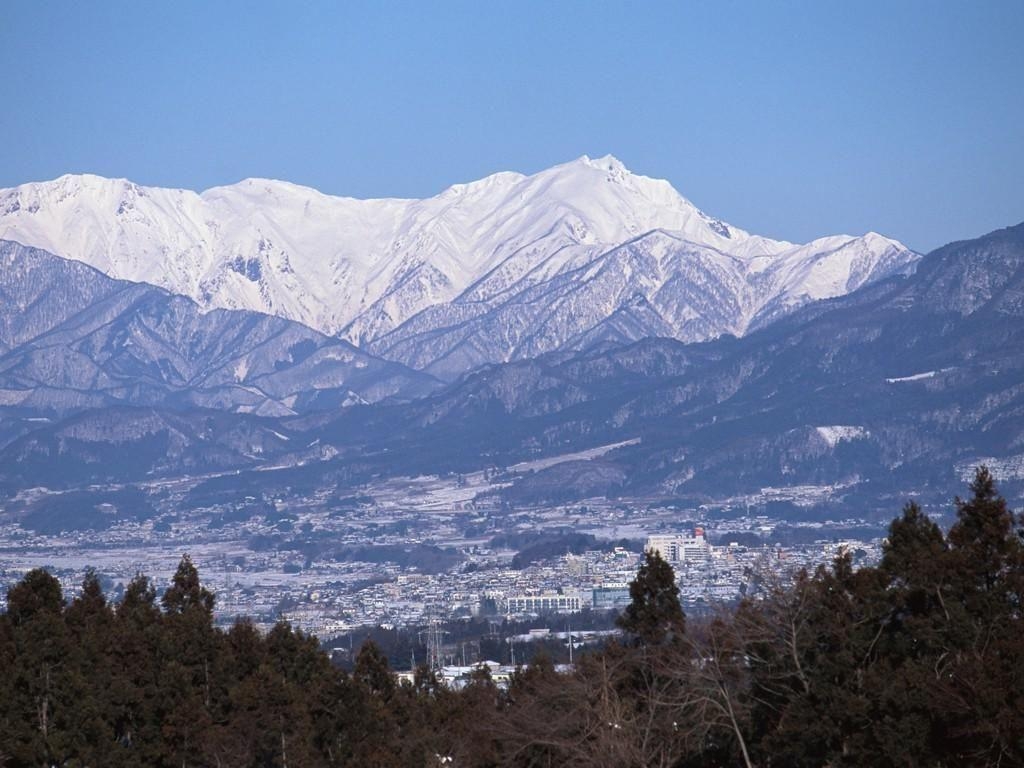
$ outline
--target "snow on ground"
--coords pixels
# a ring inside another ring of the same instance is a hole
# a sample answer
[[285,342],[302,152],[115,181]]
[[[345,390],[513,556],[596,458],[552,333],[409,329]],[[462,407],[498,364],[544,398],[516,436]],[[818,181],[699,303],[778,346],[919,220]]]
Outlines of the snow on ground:
[[1001,458],[987,457],[980,457],[960,462],[956,466],[956,472],[963,482],[968,483],[973,479],[976,468],[983,465],[988,468],[997,481],[1024,480],[1024,454]]
[[539,471],[565,462],[587,460],[600,457],[614,450],[624,447],[641,443],[641,438],[634,438],[628,440],[573,453],[560,455],[521,463],[511,466],[509,471],[520,472]]
[[835,448],[837,444],[843,441],[851,441],[868,437],[870,434],[864,427],[857,426],[832,425],[834,426],[820,426],[816,428],[817,433],[826,441],[831,448]]
[[911,382],[929,379],[946,372],[953,370],[953,368],[946,368],[942,369],[929,371],[902,377],[886,378],[885,381],[890,384],[898,383]]
[[[648,233],[660,232],[715,261],[717,269],[733,270],[736,283],[748,294],[747,273],[775,272],[765,302],[776,294],[789,306],[847,292],[878,267],[918,258],[897,242],[875,235],[830,237],[803,246],[753,235],[706,215],[664,181],[632,173],[613,157],[583,157],[528,176],[507,172],[452,187],[431,198],[361,200],[333,196],[283,181],[252,179],[202,192],[139,186],[126,180],[75,174],[0,191],[0,236],[92,265],[112,277],[150,283],[192,298],[204,307],[245,308],[288,318],[362,345],[381,338],[429,307],[447,307],[463,293],[508,297],[538,282],[589,262],[603,274],[602,257]],[[658,272],[661,290],[680,276],[677,269]],[[440,328],[449,327],[458,313],[432,313]],[[631,259],[618,266],[626,283],[638,267]],[[235,375],[244,380],[247,368],[241,364]],[[741,327],[743,318],[733,318],[728,327]],[[656,295],[660,287],[651,285],[645,295]],[[686,323],[685,313],[673,322]]]
[[[441,477],[433,475],[413,477],[401,477],[386,481],[374,488],[373,495],[378,505],[390,508],[397,507],[410,507],[423,512],[448,513],[464,508],[483,491],[499,489],[511,485],[511,481],[486,479],[484,470],[470,473]],[[551,467],[564,462],[592,460],[619,448],[640,443],[640,438],[628,440],[576,452],[518,463],[507,468],[508,475],[518,475]]]

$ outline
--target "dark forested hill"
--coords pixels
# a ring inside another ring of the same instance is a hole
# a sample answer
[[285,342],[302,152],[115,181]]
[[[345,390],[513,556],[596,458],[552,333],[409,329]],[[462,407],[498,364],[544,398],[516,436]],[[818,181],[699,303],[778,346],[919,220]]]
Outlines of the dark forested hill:
[[318,407],[336,408],[347,402],[373,402],[389,397],[409,398],[424,395],[438,384],[428,376],[366,354],[347,343],[294,322],[251,311],[203,310],[193,301],[150,285],[111,279],[91,267],[8,241],[0,241],[0,411],[52,417],[115,405],[158,406],[178,409],[201,408],[275,416],[290,415]]
[[699,494],[744,492],[771,485],[838,484],[883,489],[937,487],[946,496],[975,465],[985,460],[1010,484],[1024,478],[1024,224],[971,241],[951,244],[925,257],[916,275],[887,281],[837,300],[815,305],[752,336],[696,345],[653,339],[626,346],[484,368],[432,397],[397,408],[358,409],[314,428],[329,441],[365,447],[367,455],[387,449],[389,466],[411,469],[478,466],[482,456],[499,462],[639,438],[639,442],[605,457],[608,490],[623,493]]

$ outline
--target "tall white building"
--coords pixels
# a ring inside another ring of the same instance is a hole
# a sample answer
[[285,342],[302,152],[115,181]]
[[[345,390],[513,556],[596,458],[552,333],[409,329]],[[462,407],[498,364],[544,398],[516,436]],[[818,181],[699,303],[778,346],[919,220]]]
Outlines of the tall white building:
[[653,535],[647,538],[646,550],[657,551],[663,559],[670,563],[691,562],[702,562],[710,559],[710,546],[705,538],[703,528],[697,527],[691,536],[681,535]]

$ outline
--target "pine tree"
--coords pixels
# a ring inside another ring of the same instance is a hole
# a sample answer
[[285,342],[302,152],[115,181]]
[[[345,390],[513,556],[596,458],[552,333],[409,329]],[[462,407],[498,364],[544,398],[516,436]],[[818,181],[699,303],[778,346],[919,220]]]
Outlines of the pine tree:
[[941,529],[924,513],[916,503],[910,502],[904,508],[902,515],[891,523],[887,539],[884,545],[884,553],[881,567],[894,587],[930,592],[941,579],[941,575],[946,566],[947,545]]
[[867,738],[860,744],[864,763],[870,765],[899,765],[910,759],[922,765],[942,763],[942,753],[936,746],[936,735],[944,729],[945,707],[935,688],[936,666],[950,656],[950,628],[962,618],[950,598],[950,550],[942,531],[913,501],[905,506],[901,516],[891,523],[879,571],[884,589],[882,600],[884,604],[874,641],[869,647],[872,652],[871,664],[864,672],[865,685],[871,691]]
[[385,656],[373,641],[366,640],[357,655],[353,677],[362,702],[358,713],[350,713],[351,720],[360,725],[352,730],[361,732],[362,738],[353,739],[354,764],[379,766],[387,768],[400,766],[399,756],[401,735],[394,705],[397,691],[396,682]]
[[1006,582],[1003,578],[1020,543],[1013,531],[1013,517],[1004,500],[996,491],[994,479],[988,469],[982,465],[977,471],[970,487],[973,493],[969,500],[956,499],[957,521],[950,530],[948,539],[955,554],[956,577],[960,591],[959,598],[970,601],[972,597],[981,601],[974,608],[976,613],[1005,612],[1008,606],[1000,604],[1002,596],[995,594],[998,585]]

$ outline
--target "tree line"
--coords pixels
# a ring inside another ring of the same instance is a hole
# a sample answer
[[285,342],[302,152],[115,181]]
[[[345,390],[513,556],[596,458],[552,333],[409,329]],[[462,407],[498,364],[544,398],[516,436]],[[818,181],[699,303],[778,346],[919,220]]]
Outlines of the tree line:
[[709,617],[688,620],[681,608],[671,568],[655,553],[648,553],[631,587],[632,602],[620,619],[624,640],[578,658],[575,669],[565,673],[540,657],[500,690],[483,670],[459,690],[448,689],[430,669],[418,669],[411,683],[399,683],[374,643],[363,644],[351,673],[334,666],[314,638],[280,622],[265,634],[243,619],[224,631],[213,624],[213,597],[186,556],[162,597],[143,575],[131,581],[118,605],[108,602],[94,573],[87,576],[79,594],[66,602],[58,582],[43,570],[32,571],[8,591],[7,613],[0,614],[0,766],[266,766],[659,766],[679,768],[809,766],[1024,766],[1024,522],[1010,511],[984,467],[977,472],[966,500],[956,499],[956,520],[946,534],[911,502],[892,523],[879,566],[854,569],[848,554]]

